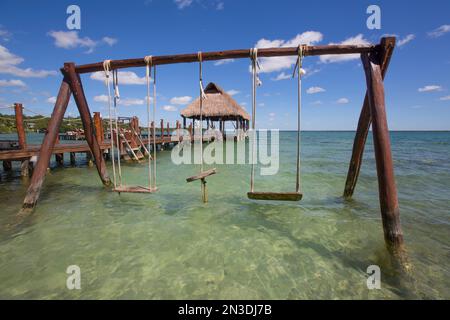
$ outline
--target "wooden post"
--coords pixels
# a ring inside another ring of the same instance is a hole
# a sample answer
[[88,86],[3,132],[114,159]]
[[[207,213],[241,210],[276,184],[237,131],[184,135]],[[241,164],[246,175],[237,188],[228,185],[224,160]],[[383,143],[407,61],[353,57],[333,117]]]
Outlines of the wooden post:
[[[372,119],[371,120],[367,91],[359,119],[357,129],[354,140],[352,155],[349,167],[345,186],[344,195],[345,198],[349,198],[353,196],[359,174],[363,156],[364,148]],[[395,45],[396,37],[385,37],[387,38],[382,38],[380,46],[381,62],[381,68],[383,79],[387,71],[388,67]]]
[[24,200],[23,207],[25,209],[30,209],[35,206],[39,197],[41,189],[50,160],[52,150],[56,140],[63,117],[68,105],[71,93],[70,86],[66,77],[65,77],[62,82],[57,98],[52,115],[48,124],[47,131],[40,149],[39,155],[26,196]]
[[13,170],[12,169],[12,162],[9,160],[4,160],[3,163],[3,169],[5,172]]
[[30,163],[29,159],[26,159],[21,161],[21,176],[24,177],[29,177],[30,175],[31,168],[30,167]]
[[103,158],[101,149],[94,133],[93,123],[82,85],[81,79],[75,71],[75,65],[72,63],[64,63],[64,70],[70,81],[69,83],[82,120],[86,140],[94,157],[98,173],[104,185],[107,186],[111,185],[111,181],[108,175],[104,158]]
[[76,164],[76,154],[73,152],[71,152],[70,155],[70,162],[71,166],[75,166]]
[[160,135],[161,139],[165,138],[164,137],[164,121],[162,118],[160,121],[161,134]]
[[403,233],[401,227],[399,213],[399,209],[390,142],[385,105],[385,101],[383,79],[381,69],[381,60],[378,54],[374,52],[369,54],[365,53],[361,55],[366,77],[368,99],[372,121],[372,126],[375,156],[377,171],[379,191],[379,197],[385,240],[389,249],[393,249],[397,251],[403,247]]
[[18,138],[18,141],[20,149],[25,149],[26,147],[26,137],[24,128],[23,117],[23,108],[22,104],[18,103],[14,103],[15,112],[16,126]]
[[95,135],[99,143],[103,143],[104,141],[104,132],[102,123],[102,119],[100,113],[101,112],[94,112],[94,118],[93,116],[95,131]]
[[183,129],[186,129],[187,128],[186,123],[186,119],[183,115],[182,119],[183,117]]
[[170,125],[168,121],[167,123],[167,137],[171,138],[170,137]]

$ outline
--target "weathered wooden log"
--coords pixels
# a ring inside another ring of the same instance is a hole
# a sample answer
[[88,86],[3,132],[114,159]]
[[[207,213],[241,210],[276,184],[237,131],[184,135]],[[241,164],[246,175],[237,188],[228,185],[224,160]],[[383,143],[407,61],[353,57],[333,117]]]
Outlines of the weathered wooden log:
[[216,168],[213,168],[200,173],[196,175],[190,177],[185,180],[188,182],[192,182],[194,181],[203,179],[209,176],[217,173],[216,170]]
[[3,160],[3,169],[5,172],[13,170],[12,169],[12,162],[9,160]]
[[100,113],[101,112],[94,112],[94,118],[93,116],[94,121],[95,135],[96,137],[98,142],[100,143],[104,142],[104,132],[102,123],[102,119]]
[[14,106],[15,110],[16,128],[18,137],[18,141],[20,149],[25,149],[26,147],[26,136],[24,128],[23,117],[23,108],[22,104],[19,103],[15,103]]
[[39,155],[26,196],[24,200],[23,207],[25,209],[33,208],[36,204],[39,197],[42,185],[44,181],[46,172],[49,165],[52,149],[58,136],[59,129],[69,102],[71,92],[67,77],[65,77],[62,82],[55,104],[53,112],[48,124],[47,131],[40,149]]
[[[303,51],[304,56],[310,56],[334,54],[351,54],[367,52],[376,49],[376,45],[333,45],[311,46],[306,46]],[[225,59],[229,59],[250,58],[250,49],[238,49],[236,50],[228,50],[212,52],[202,52],[202,61],[209,61]],[[153,56],[152,61],[152,65],[159,65],[181,63],[198,62],[198,53],[191,53],[185,54],[158,56]],[[298,47],[286,47],[284,48],[262,48],[258,49],[258,57],[298,56]],[[110,64],[112,69],[117,69],[135,67],[144,67],[146,63],[144,58],[112,60]],[[76,73],[87,73],[99,71],[103,71],[103,62],[91,63],[93,64],[80,65],[76,67]]]
[[379,197],[385,240],[389,249],[397,250],[403,248],[403,234],[400,222],[400,218],[398,201],[391,150],[390,141],[385,105],[385,101],[383,79],[381,69],[381,58],[375,53],[368,54],[366,53],[361,55],[366,77],[368,98],[372,123],[375,157],[377,170],[379,193]]
[[64,71],[68,77],[72,92],[82,120],[86,140],[94,157],[97,170],[102,182],[106,186],[111,186],[111,181],[107,172],[105,161],[102,155],[102,151],[97,140],[97,138],[94,133],[93,123],[90,112],[84,92],[81,80],[75,69],[75,65],[72,63],[64,63]]
[[[349,198],[353,195],[359,175],[366,141],[371,123],[371,119],[367,93],[366,92],[354,140],[352,152],[352,156],[350,162],[345,186],[344,193],[344,198]],[[392,56],[396,41],[395,37],[386,37],[381,40],[380,48],[381,64],[381,69],[383,77],[384,78],[388,68],[390,60]]]
[[26,160],[21,161],[21,176],[24,177],[29,177],[30,175],[30,162],[27,158]]
[[70,155],[70,162],[71,166],[75,166],[76,164],[76,154],[73,152],[71,152]]
[[64,164],[64,154],[62,153],[59,153],[55,154],[55,159],[58,166],[63,166]]

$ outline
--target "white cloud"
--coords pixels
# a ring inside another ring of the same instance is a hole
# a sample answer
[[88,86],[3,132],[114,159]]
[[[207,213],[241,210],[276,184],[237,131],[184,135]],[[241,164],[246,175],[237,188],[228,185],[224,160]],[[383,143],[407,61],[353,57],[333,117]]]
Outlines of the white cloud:
[[98,95],[100,96],[95,96],[93,100],[96,102],[108,102],[108,98],[109,100],[108,96],[104,95]]
[[[348,61],[358,59],[360,58],[360,54],[343,54],[339,55],[321,55],[320,57],[320,61],[324,63],[330,63]],[[359,34],[354,37],[351,37],[339,43],[330,43],[330,45],[340,44],[341,45],[356,45],[363,46],[368,45],[370,44],[368,40],[364,39],[363,34]]]
[[[142,105],[146,102],[145,101],[144,99],[131,98],[122,98],[118,100],[118,104],[124,106]],[[95,96],[93,100],[96,102],[107,103],[109,98],[108,97],[107,95],[97,95],[99,96]]]
[[50,97],[47,99],[46,100],[47,103],[55,104],[56,103],[56,99],[58,99],[54,96]]
[[115,38],[113,38],[111,37],[106,36],[102,38],[102,41],[110,46],[116,45],[115,44],[119,41]]
[[0,87],[26,87],[26,85],[23,81],[19,80],[14,80],[15,79],[11,80],[0,80]]
[[219,2],[216,7],[216,10],[220,10],[219,11],[224,9],[224,2]]
[[347,98],[341,98],[337,100],[336,103],[341,104],[347,104],[349,103],[349,99]]
[[163,109],[164,110],[169,112],[173,112],[177,111],[177,108],[174,106],[168,105],[166,105],[162,107]]
[[318,93],[327,91],[323,88],[319,87],[315,86],[317,87],[312,87],[308,88],[306,92],[309,94],[315,94]]
[[145,99],[128,98],[124,98],[126,99],[119,99],[118,103],[119,105],[128,106],[139,105],[143,105],[145,101],[143,100]]
[[79,47],[83,47],[88,49],[85,53],[92,53],[97,45],[101,42],[101,43],[105,43],[110,46],[112,46],[117,43],[117,39],[107,36],[103,37],[101,41],[95,41],[88,37],[80,38],[77,31],[51,31],[47,34],[54,38],[54,43],[56,47],[67,49],[71,49]]
[[443,25],[430,32],[428,32],[428,35],[433,38],[436,38],[441,36],[449,32],[450,32],[450,25]]
[[191,102],[192,98],[193,97],[187,96],[181,96],[179,97],[174,97],[170,99],[170,103],[172,104],[179,105],[185,105]]
[[418,89],[418,92],[424,92],[441,91],[442,89],[442,87],[438,85],[427,85],[423,87]]
[[233,89],[229,90],[226,92],[226,93],[231,96],[232,96],[236,95],[240,93],[240,91]]
[[408,34],[407,36],[402,39],[401,39],[397,42],[397,46],[401,47],[402,46],[411,41],[415,39],[415,35],[413,34]]
[[[323,38],[322,32],[314,31],[307,31],[301,34],[298,34],[293,38],[287,41],[278,39],[278,40],[259,39],[255,45],[256,48],[287,47],[296,47],[301,44],[305,44],[309,45],[314,44],[320,42]],[[272,57],[268,58],[260,58],[259,60],[261,69],[260,72],[263,73],[268,73],[278,71],[289,68],[292,68],[296,61],[297,57]]]
[[194,0],[174,0],[175,4],[177,5],[178,9],[182,9],[191,5],[193,1]]
[[276,76],[276,77],[271,79],[271,80],[276,81],[284,80],[292,78],[292,75],[286,74],[285,72],[281,72],[281,73]]
[[[129,71],[119,71],[118,74],[118,80],[119,86],[122,85],[142,85],[146,84],[146,80],[145,77],[139,77],[136,73]],[[105,74],[103,71],[99,71],[91,74],[90,78],[94,80],[96,80],[104,82],[105,80]]]
[[311,105],[316,105],[314,106],[321,105],[323,104],[321,100],[317,100],[313,102],[312,101]]
[[33,77],[34,78],[41,78],[46,77],[50,75],[56,75],[56,71],[40,70],[35,70],[30,68],[23,69],[17,66],[23,62],[25,62],[23,58],[12,53],[4,46],[0,45],[0,73],[6,74],[10,74],[15,76],[29,78]]
[[12,35],[8,30],[4,29],[2,25],[0,25],[0,39],[6,42],[10,40],[12,36]]
[[231,63],[235,61],[234,59],[223,59],[221,60],[217,60],[214,64],[214,66],[218,66]]
[[445,96],[440,98],[439,100],[444,101],[449,101],[450,99],[450,94],[449,96]]
[[97,44],[96,42],[88,37],[80,38],[77,31],[51,31],[47,34],[54,38],[54,42],[55,46],[60,48],[69,49],[80,47],[84,47],[88,48],[87,54],[88,53],[92,52]]

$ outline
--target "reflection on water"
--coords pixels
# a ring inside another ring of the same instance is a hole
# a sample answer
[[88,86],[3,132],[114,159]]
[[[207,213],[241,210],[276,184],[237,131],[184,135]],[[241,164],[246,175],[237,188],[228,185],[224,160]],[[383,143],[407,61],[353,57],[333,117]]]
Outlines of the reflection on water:
[[[250,168],[246,165],[217,165],[218,174],[208,179],[209,204],[201,204],[200,183],[186,184],[185,178],[196,173],[199,167],[191,165],[174,166],[170,161],[170,150],[158,153],[158,170],[159,192],[155,194],[116,194],[103,188],[95,170],[84,165],[74,168],[54,169],[48,175],[35,213],[20,230],[8,231],[4,226],[11,222],[25,195],[27,182],[17,177],[2,173],[0,184],[0,298],[68,298],[229,299],[396,298],[450,298],[449,261],[450,164],[448,149],[450,133],[392,133],[393,151],[403,227],[410,260],[414,267],[410,276],[400,276],[392,265],[384,246],[378,200],[376,174],[372,145],[369,138],[361,173],[354,199],[346,201],[341,198],[350,156],[354,132],[305,132],[302,143],[302,183],[304,198],[300,203],[260,202],[247,200]],[[280,173],[273,177],[258,177],[256,184],[258,190],[293,190],[295,183],[295,132],[282,132]],[[130,164],[124,167],[126,183],[145,184],[147,164]],[[66,290],[66,268],[73,263],[81,267],[81,290]],[[380,265],[382,273],[382,290],[368,290],[366,268],[372,264]]]

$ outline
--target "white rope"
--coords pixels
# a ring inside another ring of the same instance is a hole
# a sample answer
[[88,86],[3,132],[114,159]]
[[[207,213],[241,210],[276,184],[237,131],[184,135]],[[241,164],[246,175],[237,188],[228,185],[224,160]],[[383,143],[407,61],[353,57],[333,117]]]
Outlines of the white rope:
[[199,172],[203,172],[203,120],[203,104],[202,102],[205,97],[206,99],[206,96],[204,92],[202,80],[202,53],[198,51],[199,69],[199,73],[200,95],[199,100],[200,116],[200,151],[201,155],[200,159],[201,163],[201,171]]
[[251,169],[250,191],[254,193],[254,180],[255,170],[256,148],[256,143],[257,135],[255,130],[256,116],[256,89],[258,82],[261,83],[258,79],[257,70],[258,63],[257,60],[257,53],[258,49],[253,47],[250,51],[250,57],[252,61],[252,129],[253,133],[252,146]]
[[156,161],[156,122],[155,124],[156,118],[156,65],[154,65],[153,68],[153,121],[153,165],[153,182],[155,190],[156,188],[156,168],[157,170]]
[[148,155],[148,181],[149,187],[151,190],[152,186],[152,169],[151,162],[152,158],[150,152],[151,141],[150,138],[150,105],[150,74],[151,70],[150,69],[152,65],[152,56],[150,55],[151,56],[146,56],[144,59],[146,63],[146,73],[147,95],[147,124],[148,138],[147,143],[148,151],[147,149]]
[[113,179],[114,187],[116,188],[117,186],[116,175],[115,160],[114,141],[113,137],[112,108],[110,81],[110,61],[112,60],[106,60],[103,62],[103,66],[105,74],[105,84],[107,88],[108,94],[109,117],[110,138],[111,148],[111,154],[110,154],[112,162],[113,174]]
[[300,177],[301,163],[300,151],[301,147],[301,95],[302,91],[301,86],[301,80],[303,72],[302,65],[302,61],[304,54],[304,45],[298,45],[298,55],[296,65],[294,68],[294,72],[293,76],[295,76],[295,71],[297,70],[298,81],[297,82],[298,96],[297,103],[298,101],[297,120],[297,147],[296,180],[296,192],[301,192],[301,181]]
[[118,87],[118,75],[117,70],[113,70],[113,77],[114,99],[114,117],[116,133],[115,138],[116,136],[116,142],[118,150],[118,157],[117,161],[118,169],[118,177],[119,177],[118,181],[120,186],[122,185],[123,180],[121,168],[121,153],[120,155],[121,147],[120,141],[119,139],[120,129],[118,125],[118,102],[120,98]]

